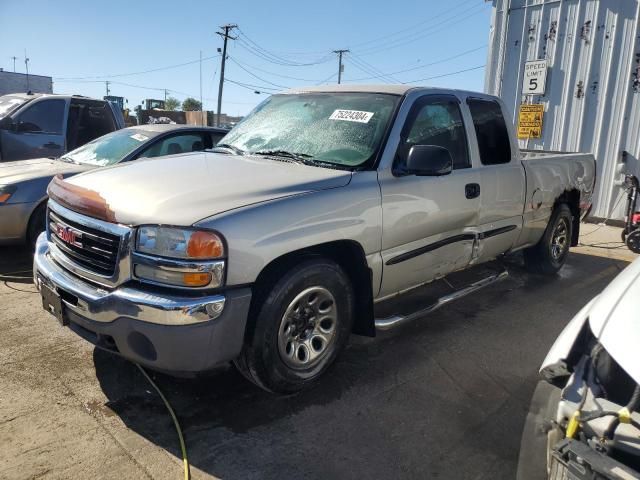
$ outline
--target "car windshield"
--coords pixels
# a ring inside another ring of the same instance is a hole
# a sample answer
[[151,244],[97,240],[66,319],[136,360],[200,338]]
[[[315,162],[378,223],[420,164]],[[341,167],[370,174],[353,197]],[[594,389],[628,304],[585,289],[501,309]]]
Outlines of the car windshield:
[[16,96],[8,95],[0,96],[0,119],[10,114],[15,110],[21,105],[27,101],[25,98]]
[[144,131],[137,129],[123,129],[111,133],[98,138],[85,145],[78,148],[63,156],[62,160],[70,161],[75,163],[99,166],[106,166],[113,165],[119,162],[130,153],[146,142],[151,138],[151,132]]
[[365,165],[378,151],[385,131],[400,97],[388,94],[368,93],[311,93],[307,94],[284,94],[271,96],[256,108],[224,138],[223,144],[239,152],[283,156],[288,155],[292,158],[304,158],[306,162],[326,166],[331,163],[337,167],[357,167]]

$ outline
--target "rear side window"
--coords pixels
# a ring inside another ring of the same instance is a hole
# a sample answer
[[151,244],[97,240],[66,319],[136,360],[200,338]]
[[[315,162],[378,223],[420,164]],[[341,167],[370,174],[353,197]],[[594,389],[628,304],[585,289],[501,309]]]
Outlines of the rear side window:
[[489,165],[509,163],[511,159],[511,153],[510,140],[504,117],[501,108],[497,102],[477,99],[469,99],[467,100],[473,121],[479,148],[480,157],[482,164]]
[[17,120],[20,132],[58,134],[62,134],[64,116],[66,101],[61,99],[53,99],[49,100],[42,100],[31,105],[23,112],[18,115]]
[[153,145],[140,155],[140,158],[146,158],[177,154],[198,151],[202,151],[205,147],[202,136],[198,133],[186,133],[184,134],[174,135],[158,142]]

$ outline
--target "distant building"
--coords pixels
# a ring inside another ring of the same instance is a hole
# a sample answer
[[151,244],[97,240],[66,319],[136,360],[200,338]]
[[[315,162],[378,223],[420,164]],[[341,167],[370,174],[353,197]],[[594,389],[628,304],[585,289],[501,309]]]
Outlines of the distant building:
[[52,77],[46,76],[17,73],[4,71],[0,69],[0,95],[3,95],[11,93],[24,93],[30,91],[34,93],[53,93],[52,86]]

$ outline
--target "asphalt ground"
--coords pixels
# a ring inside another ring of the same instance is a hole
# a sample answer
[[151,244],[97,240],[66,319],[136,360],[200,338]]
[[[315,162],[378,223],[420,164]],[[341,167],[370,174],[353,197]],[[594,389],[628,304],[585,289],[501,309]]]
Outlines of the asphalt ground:
[[[605,229],[597,234],[599,244],[575,249],[560,275],[550,278],[527,275],[516,258],[509,261],[510,278],[447,306],[414,323],[380,334],[374,339],[353,336],[345,353],[314,389],[292,397],[275,397],[246,382],[233,368],[223,368],[203,378],[187,380],[152,374],[174,407],[184,431],[193,478],[257,479],[268,478],[340,479],[353,478],[515,479],[520,437],[541,361],[563,326],[633,258],[626,249],[613,249]],[[134,365],[90,345],[43,311],[30,275],[31,259],[28,251],[0,247],[0,479],[53,478],[183,478],[178,438],[164,405]],[[596,227],[587,224],[585,234]]]

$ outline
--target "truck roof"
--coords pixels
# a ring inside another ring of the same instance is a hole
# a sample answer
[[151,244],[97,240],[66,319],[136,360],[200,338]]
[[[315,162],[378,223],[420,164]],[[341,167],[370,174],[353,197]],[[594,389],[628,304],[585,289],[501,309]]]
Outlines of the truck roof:
[[400,95],[404,95],[411,91],[422,91],[436,93],[448,93],[457,92],[482,97],[497,98],[480,92],[469,91],[445,88],[417,86],[402,84],[336,84],[332,85],[312,86],[295,87],[280,93],[286,94],[307,93],[337,93],[341,92],[358,93],[378,93]]

